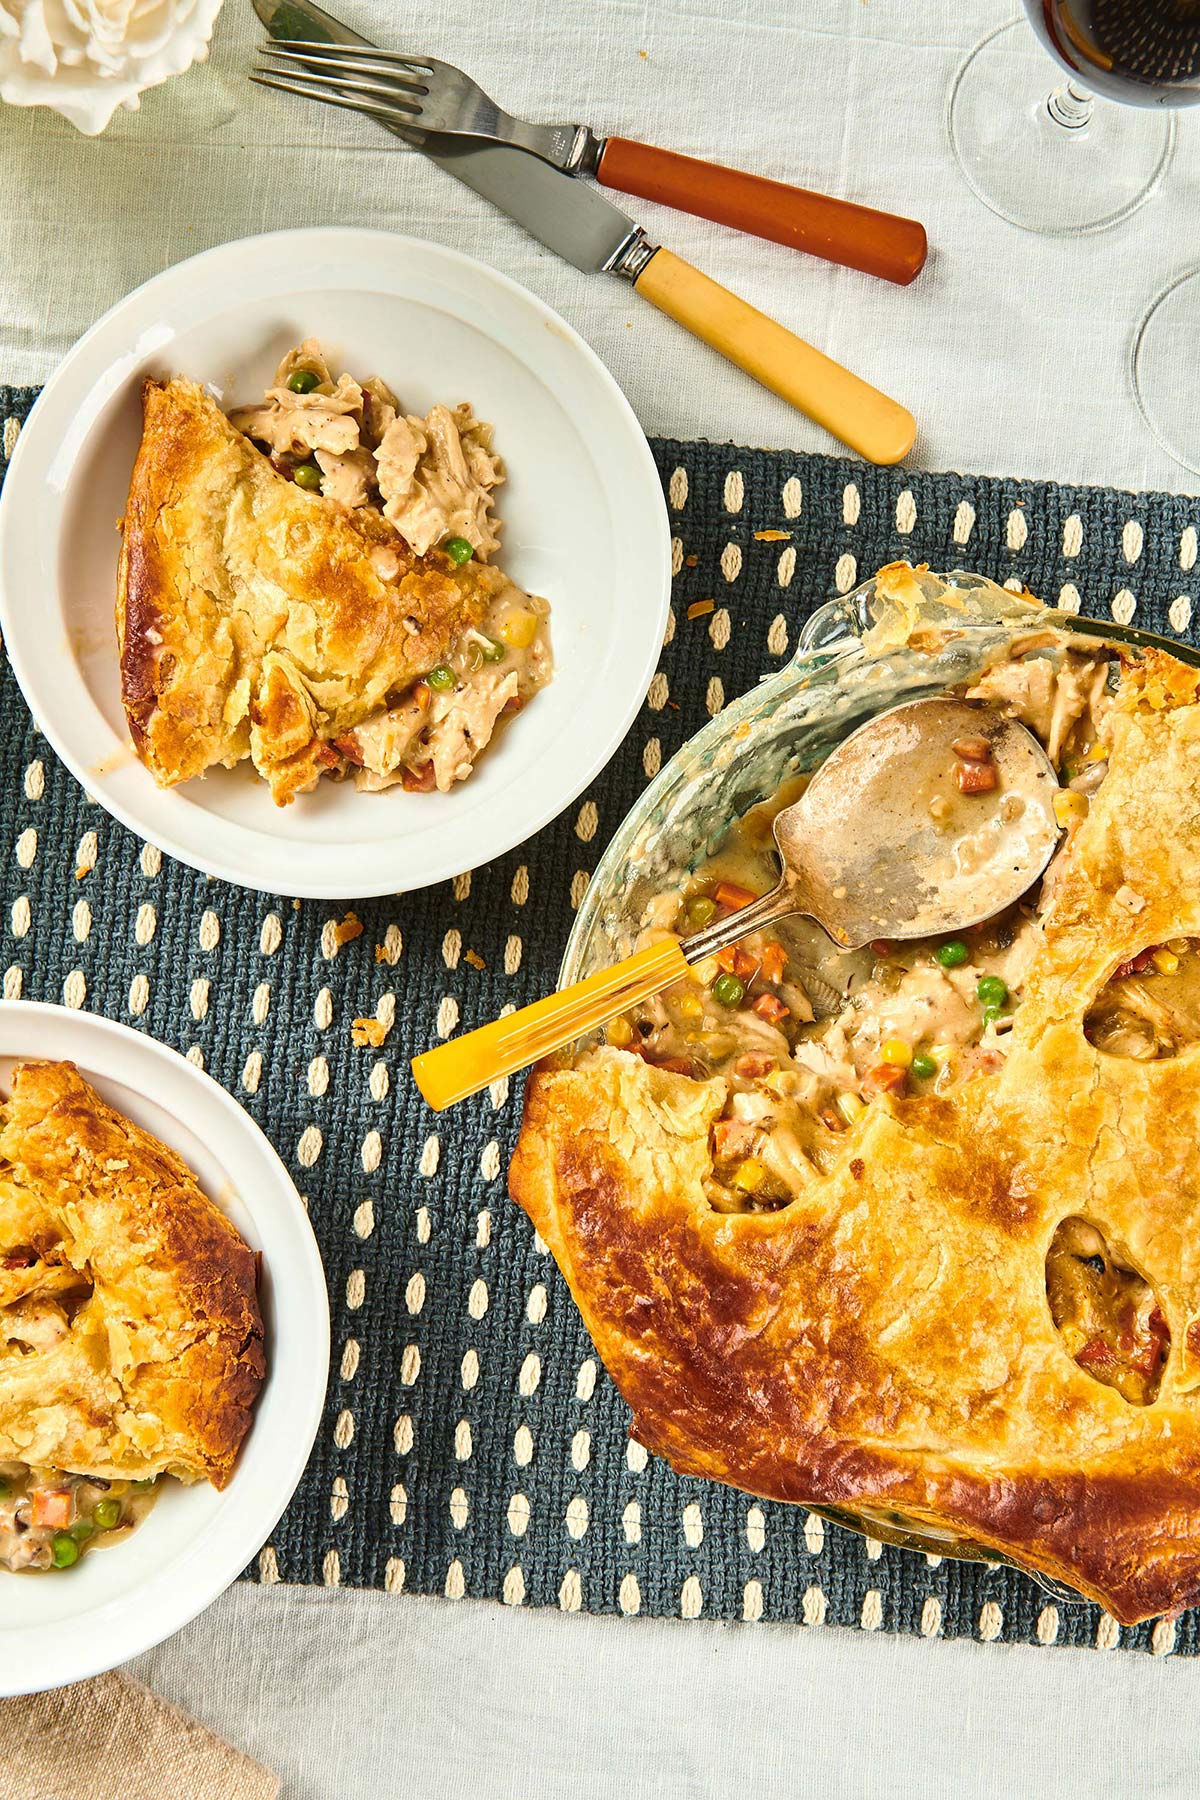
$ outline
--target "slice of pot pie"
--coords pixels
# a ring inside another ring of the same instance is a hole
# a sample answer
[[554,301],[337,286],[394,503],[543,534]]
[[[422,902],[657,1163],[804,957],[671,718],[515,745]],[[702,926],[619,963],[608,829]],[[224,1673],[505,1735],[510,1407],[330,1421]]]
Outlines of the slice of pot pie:
[[[226,1216],[204,1194],[190,1169],[171,1149],[107,1105],[72,1063],[21,1064],[13,1072],[11,1097],[0,1107],[0,1462],[36,1471],[43,1490],[52,1471],[109,1483],[146,1481],[163,1474],[227,1486],[264,1377],[263,1324],[257,1294],[257,1259]],[[22,1521],[0,1518],[0,1553],[7,1528],[19,1537]],[[49,1480],[49,1492],[69,1493],[70,1480]]]
[[[825,1005],[810,937],[760,934],[610,1030],[608,1043],[533,1072],[509,1186],[555,1255],[643,1442],[683,1472],[719,1479],[766,1497],[835,1509],[873,1532],[993,1549],[1073,1586],[1128,1623],[1200,1602],[1200,810],[1200,676],[1169,655],[1030,633],[978,682],[978,697],[1009,708],[1055,748],[1065,837],[1039,897],[958,941],[872,947]],[[739,861],[717,861],[647,910],[646,926],[685,934],[771,885],[772,868],[741,843]],[[770,837],[751,822],[751,851]]]
[[[550,675],[545,602],[524,594],[499,569],[476,560],[471,542],[457,537],[419,556],[385,513],[347,485],[348,433],[359,434],[364,406],[385,404],[342,375],[335,389],[324,366],[304,368],[287,359],[290,380],[312,380],[291,398],[311,434],[318,400],[330,468],[264,452],[228,419],[208,393],[186,378],[143,384],[143,435],[125,509],[116,611],[123,702],[136,751],[161,787],[250,759],[279,805],[313,789],[322,775],[353,776],[358,787],[448,791],[468,774],[504,716],[519,711]],[[275,434],[292,414],[273,401]],[[251,409],[249,428],[269,410]]]

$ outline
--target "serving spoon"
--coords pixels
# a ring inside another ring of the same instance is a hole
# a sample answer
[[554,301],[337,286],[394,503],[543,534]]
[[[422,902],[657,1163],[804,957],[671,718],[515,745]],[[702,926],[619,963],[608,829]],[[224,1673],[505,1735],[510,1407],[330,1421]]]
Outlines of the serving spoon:
[[546,998],[413,1059],[413,1076],[426,1102],[439,1111],[558,1049],[686,976],[691,967],[758,930],[795,914],[814,919],[842,950],[856,949],[875,940],[905,941],[963,930],[991,918],[1021,897],[1044,870],[1060,836],[1053,803],[1058,779],[1045,750],[1023,725],[982,702],[938,695],[903,704],[870,720],[846,738],[814,774],[800,799],[777,814],[772,828],[782,867],[779,882],[768,893],[684,940],[665,939]]

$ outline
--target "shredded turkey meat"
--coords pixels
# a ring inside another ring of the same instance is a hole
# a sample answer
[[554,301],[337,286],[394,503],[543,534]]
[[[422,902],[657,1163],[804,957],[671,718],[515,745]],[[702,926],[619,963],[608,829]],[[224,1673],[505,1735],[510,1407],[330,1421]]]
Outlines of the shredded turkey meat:
[[436,405],[423,420],[413,416],[396,416],[376,450],[377,481],[384,514],[420,554],[447,537],[462,537],[484,562],[500,545],[492,515],[492,492],[504,479],[502,462],[491,451],[492,427],[474,417],[471,408],[464,404],[452,410]]
[[360,383],[344,373],[334,376],[317,340],[307,339],[284,357],[261,403],[232,410],[231,422],[265,449],[281,469],[291,472],[299,465],[315,467],[321,493],[350,507],[373,506],[381,510],[415,551],[422,555],[448,539],[462,539],[483,562],[499,547],[499,522],[494,516],[494,491],[505,481],[504,463],[492,448],[493,428],[464,402],[452,409],[437,404],[424,416],[403,412],[396,394],[377,376]]

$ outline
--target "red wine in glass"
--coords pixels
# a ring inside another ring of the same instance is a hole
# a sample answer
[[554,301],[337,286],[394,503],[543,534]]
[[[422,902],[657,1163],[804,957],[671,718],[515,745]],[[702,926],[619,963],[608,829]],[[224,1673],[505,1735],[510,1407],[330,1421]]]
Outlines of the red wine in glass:
[[1200,102],[1200,0],[1024,0],[1027,15],[1041,39],[1084,89],[1123,104],[1148,107],[1178,107]]

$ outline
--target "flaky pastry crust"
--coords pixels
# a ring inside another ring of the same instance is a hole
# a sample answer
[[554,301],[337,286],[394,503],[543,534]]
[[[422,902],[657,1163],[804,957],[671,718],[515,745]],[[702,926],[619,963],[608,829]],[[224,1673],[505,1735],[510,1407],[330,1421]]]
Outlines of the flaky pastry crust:
[[205,1196],[188,1166],[172,1150],[108,1106],[71,1063],[21,1064],[13,1072],[11,1098],[0,1107],[0,1458],[110,1479],[139,1479],[165,1473],[223,1488],[229,1481],[264,1376],[263,1325],[257,1297],[257,1259],[224,1214]]
[[[1195,671],[1153,652],[1127,676],[1128,702],[1115,722],[1109,770],[1057,883],[1003,1068],[944,1097],[877,1098],[844,1138],[833,1170],[780,1213],[718,1214],[702,1190],[713,1164],[708,1129],[725,1101],[724,1081],[694,1081],[613,1049],[588,1053],[575,1068],[540,1067],[531,1078],[509,1186],[553,1252],[608,1369],[633,1410],[636,1436],[679,1470],[731,1483],[761,1496],[936,1526],[1068,1582],[1129,1623],[1200,1601],[1200,1046],[1168,1060],[1139,1062],[1100,1053],[1083,1036],[1084,1013],[1119,963],[1151,944],[1200,932],[1200,718]],[[1046,1254],[1057,1224],[1070,1214],[1094,1221],[1155,1287],[1172,1342],[1157,1400],[1134,1406],[1075,1364],[1054,1328],[1046,1298]]]
[[116,607],[123,702],[137,752],[161,787],[249,758],[281,805],[314,786],[327,764],[329,743],[375,713],[443,659],[461,633],[482,621],[490,600],[508,584],[500,570],[473,561],[458,570],[439,551],[420,558],[382,515],[306,491],[284,477],[196,383],[179,377],[164,384],[148,379],[143,388],[143,433],[126,505]]

